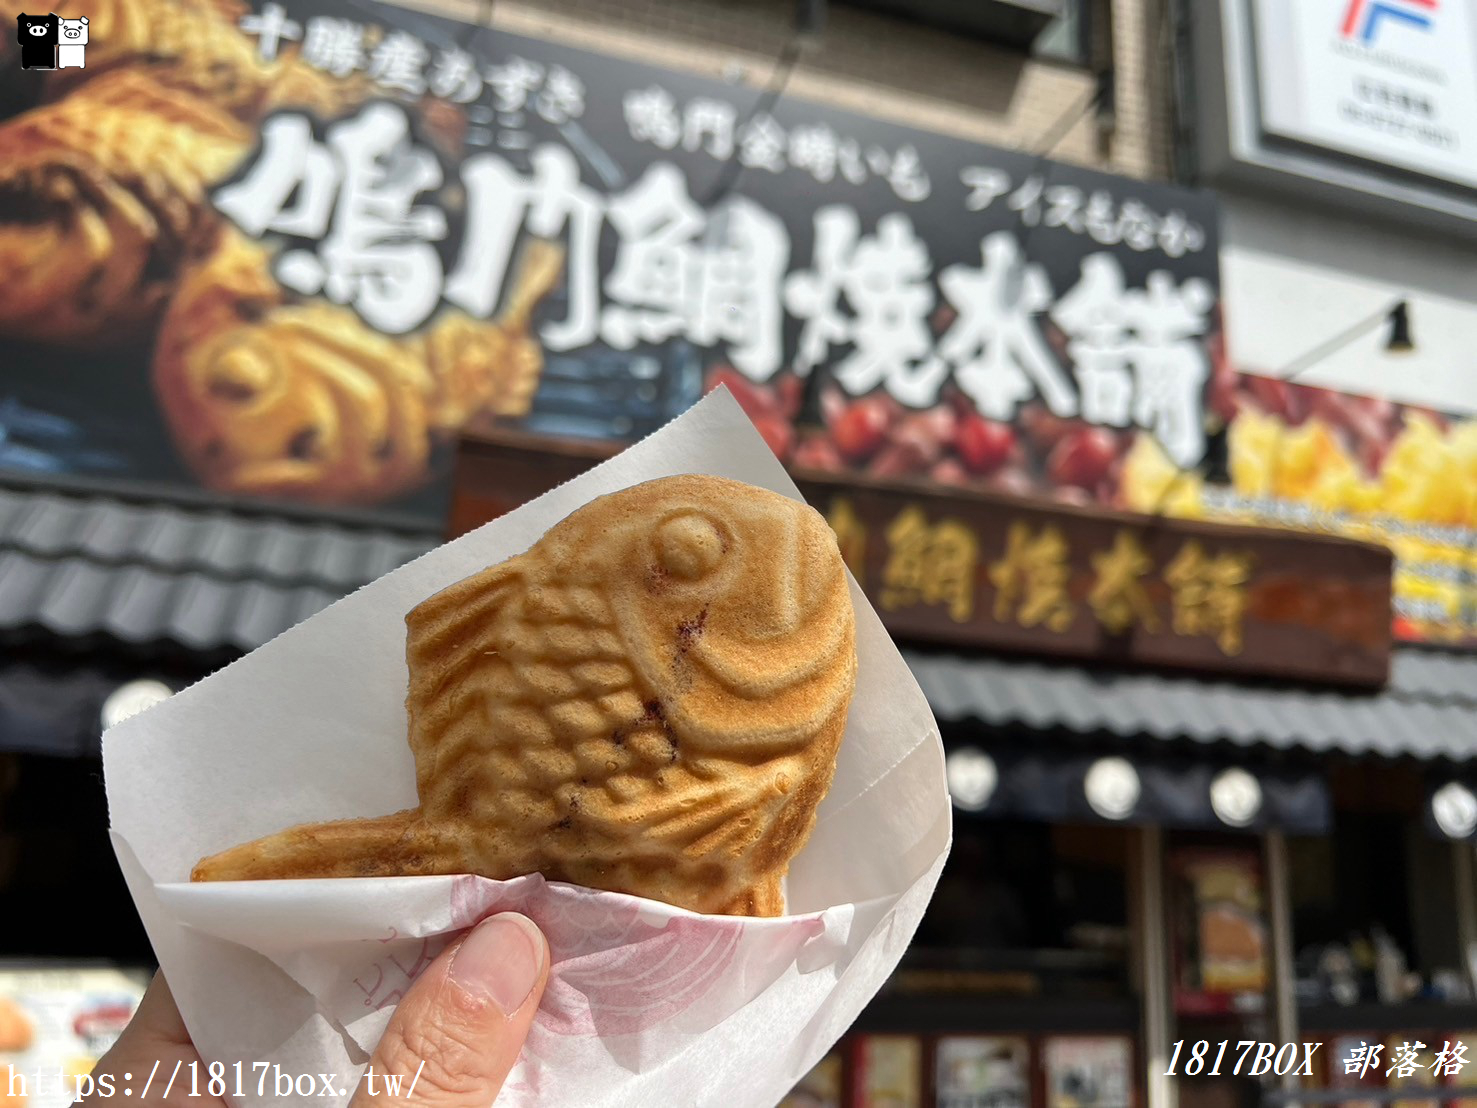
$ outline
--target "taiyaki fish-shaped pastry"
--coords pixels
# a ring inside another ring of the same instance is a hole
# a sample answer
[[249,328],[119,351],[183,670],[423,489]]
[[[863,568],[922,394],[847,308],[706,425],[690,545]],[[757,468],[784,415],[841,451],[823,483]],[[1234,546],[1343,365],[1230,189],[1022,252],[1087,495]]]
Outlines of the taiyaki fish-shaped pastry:
[[[54,100],[102,74],[124,66],[143,67],[152,80],[194,95],[244,121],[254,122],[276,108],[300,107],[324,116],[336,115],[364,100],[371,89],[362,77],[337,78],[305,65],[290,45],[271,60],[262,59],[256,42],[238,29],[241,17],[250,13],[250,7],[235,0],[72,0],[67,7],[67,18],[88,18],[89,36],[85,68],[62,69],[46,75],[46,96]],[[26,0],[0,0],[0,9],[10,23],[25,7]]]
[[213,253],[186,272],[159,331],[153,370],[155,390],[179,451],[202,484],[221,491],[336,504],[379,501],[419,485],[428,477],[431,445],[459,429],[470,412],[483,409],[524,411],[537,381],[537,361],[530,379],[523,350],[537,343],[526,334],[532,308],[559,277],[562,249],[535,239],[524,252],[505,317],[497,322],[478,321],[456,312],[443,313],[421,334],[398,339],[377,333],[346,306],[292,297],[272,276],[267,248],[225,228]]
[[0,125],[0,270],[0,335],[78,345],[114,343],[151,328],[174,285],[179,264],[207,248],[219,223],[204,198],[209,185],[232,169],[249,147],[244,125],[193,96],[158,85],[138,72],[120,71],[97,79],[63,101],[38,107]]
[[470,873],[501,880],[537,872],[553,880],[638,895],[706,913],[773,915],[782,913],[781,879],[813,827],[817,806],[829,787],[856,679],[854,615],[842,559],[826,520],[802,503],[737,482],[701,475],[651,481],[595,500],[556,525],[530,550],[432,595],[408,614],[408,730],[420,807],[383,817],[300,826],[205,858],[194,868],[193,880],[373,876]]
[[364,326],[351,310],[323,301],[291,303],[270,272],[270,256],[265,247],[225,228],[216,251],[186,271],[158,333],[153,370],[155,391],[179,452],[203,485],[225,492],[342,503],[384,498],[424,479],[430,448],[426,371],[411,349]]

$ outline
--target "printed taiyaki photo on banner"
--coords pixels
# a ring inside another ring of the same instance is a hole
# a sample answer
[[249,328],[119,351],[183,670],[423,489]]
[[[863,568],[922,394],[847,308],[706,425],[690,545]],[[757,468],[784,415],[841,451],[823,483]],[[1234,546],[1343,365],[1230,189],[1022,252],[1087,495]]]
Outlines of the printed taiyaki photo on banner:
[[472,874],[502,880],[537,872],[553,880],[656,899],[700,912],[771,916],[783,913],[781,879],[811,831],[817,806],[830,785],[856,679],[855,624],[847,577],[833,532],[814,508],[767,490],[718,477],[680,476],[655,480],[594,500],[559,523],[527,551],[431,596],[407,615],[408,719],[420,807],[384,816],[295,827],[203,859],[191,874],[194,880]]

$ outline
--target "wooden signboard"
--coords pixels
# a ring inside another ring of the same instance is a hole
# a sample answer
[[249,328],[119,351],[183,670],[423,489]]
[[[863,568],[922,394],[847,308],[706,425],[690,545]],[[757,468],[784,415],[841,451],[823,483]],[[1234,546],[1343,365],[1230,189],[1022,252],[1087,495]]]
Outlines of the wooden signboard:
[[[1305,532],[1149,516],[935,485],[795,471],[794,478],[810,504],[827,516],[853,573],[894,636],[920,641],[1101,662],[1378,687],[1389,679],[1392,556],[1385,547]],[[549,490],[614,453],[610,444],[557,440],[501,431],[462,441],[451,518],[452,534],[460,534]]]

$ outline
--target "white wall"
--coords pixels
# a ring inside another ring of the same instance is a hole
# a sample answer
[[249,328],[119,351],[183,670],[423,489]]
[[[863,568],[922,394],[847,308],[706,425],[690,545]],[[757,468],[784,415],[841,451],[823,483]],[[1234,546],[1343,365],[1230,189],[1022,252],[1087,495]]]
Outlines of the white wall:
[[1408,300],[1415,350],[1401,356],[1384,352],[1387,328],[1378,327],[1297,377],[1300,382],[1460,412],[1477,412],[1477,241],[1442,240],[1421,236],[1331,209],[1301,210],[1285,202],[1223,192],[1221,239],[1222,282],[1230,355],[1237,368],[1280,377],[1300,356],[1401,298]]

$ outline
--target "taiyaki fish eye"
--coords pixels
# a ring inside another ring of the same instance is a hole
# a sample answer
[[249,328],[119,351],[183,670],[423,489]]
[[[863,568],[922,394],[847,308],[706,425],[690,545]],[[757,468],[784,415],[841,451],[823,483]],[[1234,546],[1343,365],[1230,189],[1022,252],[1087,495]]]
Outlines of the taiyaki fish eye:
[[684,514],[670,518],[661,524],[656,535],[656,548],[661,565],[670,575],[686,580],[697,580],[713,570],[721,559],[725,545],[724,537],[711,520],[699,514]]

